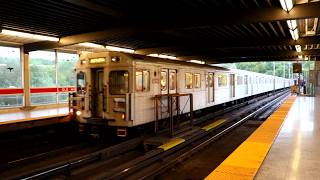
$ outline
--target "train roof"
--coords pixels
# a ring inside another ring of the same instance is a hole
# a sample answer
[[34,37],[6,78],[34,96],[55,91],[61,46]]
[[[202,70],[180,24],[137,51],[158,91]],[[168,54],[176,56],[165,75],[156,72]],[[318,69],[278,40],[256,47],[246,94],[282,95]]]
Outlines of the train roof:
[[222,67],[205,64],[200,64],[183,61],[178,60],[162,59],[164,58],[153,57],[136,54],[132,54],[124,53],[128,56],[136,60],[141,60],[149,62],[171,63],[176,64],[182,65],[189,66],[197,67],[208,68],[216,70],[226,71],[230,71],[230,69]]

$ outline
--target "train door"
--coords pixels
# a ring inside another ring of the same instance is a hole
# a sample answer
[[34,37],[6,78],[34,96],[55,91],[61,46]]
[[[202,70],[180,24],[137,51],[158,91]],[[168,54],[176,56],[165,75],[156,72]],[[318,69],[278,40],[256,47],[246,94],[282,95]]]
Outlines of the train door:
[[160,88],[161,94],[173,94],[177,93],[177,70],[173,69],[161,69],[160,74]]
[[235,74],[230,74],[230,96],[231,98],[235,97]]
[[92,85],[91,101],[92,113],[92,117],[102,117],[103,109],[103,101],[104,97],[103,86],[104,70],[101,68],[94,68],[96,69],[91,69]]
[[214,102],[214,73],[208,73],[208,101],[210,102]]

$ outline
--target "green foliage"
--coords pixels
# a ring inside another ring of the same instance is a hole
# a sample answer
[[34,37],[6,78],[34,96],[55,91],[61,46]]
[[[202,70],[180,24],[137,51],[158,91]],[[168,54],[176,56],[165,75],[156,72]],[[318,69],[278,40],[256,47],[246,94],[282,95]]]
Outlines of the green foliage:
[[[10,57],[6,57],[0,56],[0,88],[14,88],[21,87],[21,76],[20,59],[18,58]],[[11,73],[9,69],[6,68],[13,68],[11,71]]]
[[30,73],[31,87],[55,87],[56,85],[56,81],[55,62],[51,60],[36,58],[30,58]]
[[[261,73],[271,75],[273,75],[273,63],[275,63],[275,75],[281,77],[289,78],[289,70],[291,74],[292,72],[292,62],[244,62],[240,63],[219,64],[219,66],[220,66],[228,68],[232,68],[237,69],[244,70]],[[314,61],[305,61],[301,62],[303,65],[303,71],[309,71],[309,70],[314,68]]]

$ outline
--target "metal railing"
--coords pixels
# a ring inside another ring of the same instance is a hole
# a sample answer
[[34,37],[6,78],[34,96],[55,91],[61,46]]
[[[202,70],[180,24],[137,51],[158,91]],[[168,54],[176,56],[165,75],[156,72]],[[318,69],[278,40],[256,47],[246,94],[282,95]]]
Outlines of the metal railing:
[[[177,128],[180,124],[180,116],[184,114],[184,110],[189,102],[189,118],[190,126],[193,126],[193,95],[190,93],[178,94],[180,93],[176,93],[174,94],[163,94],[157,95],[154,97],[155,109],[155,126],[154,124],[155,133],[157,133],[159,128],[159,124],[158,123],[160,119],[162,119],[169,118],[170,132],[171,136],[175,135],[174,128],[175,128],[174,117],[175,116]],[[181,104],[181,97],[188,97],[187,101],[183,104]],[[162,114],[166,114],[168,117],[163,118]],[[159,116],[160,114],[160,118],[159,120]],[[162,110],[165,109],[165,111]]]

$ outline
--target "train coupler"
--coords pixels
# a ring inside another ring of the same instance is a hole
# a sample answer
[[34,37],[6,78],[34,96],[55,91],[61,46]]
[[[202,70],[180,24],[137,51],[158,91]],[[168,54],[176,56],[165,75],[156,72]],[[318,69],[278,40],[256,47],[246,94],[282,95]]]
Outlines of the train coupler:
[[117,136],[120,137],[126,137],[127,135],[127,128],[125,127],[118,127],[117,130]]

